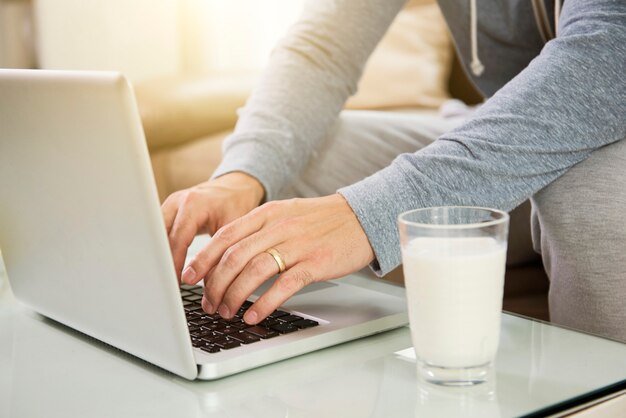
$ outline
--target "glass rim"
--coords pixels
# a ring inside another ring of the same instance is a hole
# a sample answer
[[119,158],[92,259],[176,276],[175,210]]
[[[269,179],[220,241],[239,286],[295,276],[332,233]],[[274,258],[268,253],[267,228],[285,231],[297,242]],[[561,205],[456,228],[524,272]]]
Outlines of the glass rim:
[[[510,217],[507,212],[497,209],[485,207],[473,206],[434,206],[414,209],[400,213],[397,218],[398,224],[403,224],[422,228],[439,229],[471,229],[488,227],[508,222]],[[477,223],[451,224],[435,224],[411,221],[405,219],[403,218],[412,213],[426,211],[431,211],[437,209],[470,209],[486,211],[503,215],[501,219],[495,219],[490,221]]]

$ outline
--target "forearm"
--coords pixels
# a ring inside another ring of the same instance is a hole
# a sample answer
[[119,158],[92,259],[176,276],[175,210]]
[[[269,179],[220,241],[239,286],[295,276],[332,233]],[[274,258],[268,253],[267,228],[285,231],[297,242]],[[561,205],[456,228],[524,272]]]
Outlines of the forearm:
[[269,65],[245,107],[241,110],[235,132],[225,141],[223,161],[213,176],[218,176],[231,171],[246,172],[259,180],[265,188],[266,199],[271,200],[301,171],[321,140],[326,136],[348,97],[355,92],[357,83],[367,59],[406,0],[355,0],[329,1],[311,0],[301,18],[273,52]]
[[541,54],[522,72],[482,106],[467,123],[442,137],[433,144],[419,152],[398,157],[390,167],[361,182],[341,190],[359,219],[375,251],[377,261],[373,267],[382,275],[400,263],[400,257],[396,223],[397,215],[403,211],[420,207],[444,205],[476,205],[510,210],[557,178],[596,149],[626,137],[626,93],[623,76],[626,65],[626,13],[624,4],[609,1],[589,3],[569,1],[564,6],[559,37],[547,44]]

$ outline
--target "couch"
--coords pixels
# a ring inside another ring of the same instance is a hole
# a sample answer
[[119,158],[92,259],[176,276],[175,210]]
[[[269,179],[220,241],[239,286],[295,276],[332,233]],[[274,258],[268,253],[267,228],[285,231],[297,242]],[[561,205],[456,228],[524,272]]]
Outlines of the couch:
[[[230,133],[237,119],[236,110],[243,106],[257,78],[256,74],[212,75],[195,74],[162,78],[134,85],[160,198],[164,199],[174,191],[189,187],[207,179],[220,161],[222,140]],[[468,80],[455,55],[442,18],[433,0],[412,0],[396,20],[368,63],[357,94],[349,100],[346,106],[352,109],[380,109],[390,111],[401,109],[434,109],[449,97],[457,98],[468,104],[478,104],[482,99]],[[515,253],[515,246],[510,246],[509,263],[506,274],[504,310],[548,321],[547,293],[548,281],[538,255]],[[512,212],[511,223],[525,223],[530,215],[530,205],[526,204]],[[401,269],[397,269],[384,278],[396,283],[402,283],[403,279]],[[510,235],[510,241],[519,244],[530,241],[530,234]],[[421,36],[408,35],[410,28],[421,28]],[[413,90],[407,90],[406,86],[416,86]]]

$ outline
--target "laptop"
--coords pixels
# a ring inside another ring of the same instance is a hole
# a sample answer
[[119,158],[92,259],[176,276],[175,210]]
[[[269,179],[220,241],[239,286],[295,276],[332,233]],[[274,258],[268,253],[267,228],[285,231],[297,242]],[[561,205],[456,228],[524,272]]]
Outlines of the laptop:
[[[187,379],[212,380],[344,342],[402,326],[408,323],[405,298],[401,292],[384,290],[385,285],[367,286],[363,279],[353,275],[341,279],[308,286],[289,300],[259,327],[249,327],[236,318],[231,322],[207,314],[198,308],[202,288],[178,286],[141,123],[131,86],[121,74],[112,72],[25,70],[0,70],[0,243],[11,287],[16,298],[40,314]],[[270,283],[266,283],[249,300],[254,301]]]

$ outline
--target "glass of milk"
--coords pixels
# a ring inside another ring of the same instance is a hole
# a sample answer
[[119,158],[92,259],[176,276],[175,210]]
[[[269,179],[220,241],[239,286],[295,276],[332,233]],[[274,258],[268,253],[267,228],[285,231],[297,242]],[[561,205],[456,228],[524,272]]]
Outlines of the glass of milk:
[[479,384],[487,380],[497,351],[499,338],[509,217],[507,213],[493,209],[473,207],[436,207],[413,210],[402,214],[398,218],[406,290],[412,340],[416,354],[419,376],[429,382],[444,385],[458,386]]

